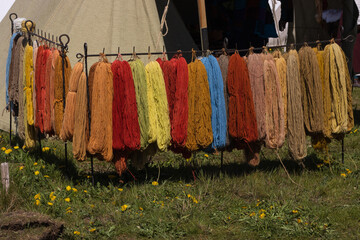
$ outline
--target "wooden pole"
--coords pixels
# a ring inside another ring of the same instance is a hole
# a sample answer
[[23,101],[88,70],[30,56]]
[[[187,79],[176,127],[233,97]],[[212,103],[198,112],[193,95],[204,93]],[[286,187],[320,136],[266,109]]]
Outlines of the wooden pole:
[[197,0],[198,6],[198,11],[200,26],[201,44],[202,51],[208,50],[209,48],[208,34],[207,25],[206,8],[205,4],[205,0]]
[[9,166],[7,162],[3,163],[1,163],[1,178],[3,187],[3,189],[4,187],[7,194],[10,185],[9,168]]

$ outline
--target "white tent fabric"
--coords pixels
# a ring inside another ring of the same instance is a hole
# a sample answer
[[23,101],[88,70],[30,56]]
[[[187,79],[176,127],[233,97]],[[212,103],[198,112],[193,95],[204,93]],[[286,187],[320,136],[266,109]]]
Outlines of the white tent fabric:
[[[56,36],[64,33],[70,35],[69,51],[68,55],[73,66],[77,60],[75,56],[78,52],[83,53],[83,46],[84,42],[88,42],[88,53],[95,53],[103,52],[103,46],[105,49],[105,53],[116,53],[119,46],[122,52],[132,52],[133,46],[135,46],[137,52],[147,52],[150,45],[152,51],[162,51],[164,43],[163,38],[158,42],[160,29],[160,24],[157,10],[155,0],[56,0],[16,0],[6,16],[0,24],[0,124],[0,129],[9,131],[9,113],[3,110],[5,107],[5,76],[6,60],[11,34],[11,24],[8,17],[10,13],[15,12],[19,17],[23,17],[32,20],[36,23],[36,27]],[[96,58],[89,62],[89,66],[97,60]],[[148,60],[146,56],[143,60],[146,62]],[[154,55],[151,60],[156,60]]]

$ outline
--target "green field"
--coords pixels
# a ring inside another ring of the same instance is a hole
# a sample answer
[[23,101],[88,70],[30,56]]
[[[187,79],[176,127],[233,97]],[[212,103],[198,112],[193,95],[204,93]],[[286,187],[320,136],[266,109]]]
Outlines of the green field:
[[[129,168],[136,180],[127,172],[122,178],[118,177],[111,163],[94,161],[96,186],[92,186],[90,175],[90,162],[77,162],[70,159],[68,165],[64,161],[64,144],[59,141],[42,141],[43,151],[26,152],[22,150],[22,143],[15,139],[14,144],[20,147],[9,153],[0,150],[0,162],[10,162],[11,187],[8,194],[0,192],[0,214],[16,211],[30,211],[45,214],[65,224],[62,239],[136,239],[146,238],[165,239],[257,239],[261,238],[280,239],[358,239],[360,235],[360,200],[359,181],[360,151],[359,147],[360,133],[359,125],[360,117],[360,89],[354,89],[354,110],[356,125],[352,132],[345,137],[345,163],[341,163],[341,143],[335,140],[331,143],[328,156],[314,151],[308,139],[308,157],[304,160],[305,168],[289,159],[286,146],[279,150],[279,155],[273,150],[264,149],[261,155],[261,164],[256,168],[251,168],[244,163],[242,151],[224,152],[224,167],[220,170],[220,154],[214,155],[199,152],[187,161],[180,156],[169,152],[156,155],[151,163],[142,171]],[[9,149],[8,140],[8,133],[1,132],[0,148]],[[290,175],[289,179],[278,158],[282,159]],[[0,228],[0,235],[7,231]]]

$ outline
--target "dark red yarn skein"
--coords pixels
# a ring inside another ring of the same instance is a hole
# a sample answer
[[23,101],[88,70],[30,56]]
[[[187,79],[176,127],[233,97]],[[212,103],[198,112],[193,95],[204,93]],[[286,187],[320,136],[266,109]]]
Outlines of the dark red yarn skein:
[[128,62],[116,60],[112,63],[111,67],[113,74],[113,84],[114,92],[112,113],[113,117],[113,149],[122,151],[124,154],[135,150],[140,149],[140,129],[138,120],[138,116],[134,83],[130,66]]
[[229,100],[228,104],[229,110],[228,127],[230,136],[235,139],[236,145],[243,147],[247,143],[256,141],[258,139],[258,135],[256,117],[250,82],[247,66],[245,60],[237,54],[232,55],[229,62],[228,71],[228,84]]

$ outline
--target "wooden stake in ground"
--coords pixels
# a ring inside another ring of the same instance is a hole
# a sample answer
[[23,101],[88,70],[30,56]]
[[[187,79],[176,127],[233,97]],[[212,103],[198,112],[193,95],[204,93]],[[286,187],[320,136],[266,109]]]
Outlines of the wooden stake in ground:
[[208,50],[209,48],[208,34],[207,25],[206,8],[205,4],[205,0],[198,0],[198,10],[200,26],[201,44],[202,50]]
[[1,176],[3,188],[5,188],[6,193],[7,193],[10,185],[9,168],[9,167],[8,163],[1,163]]

